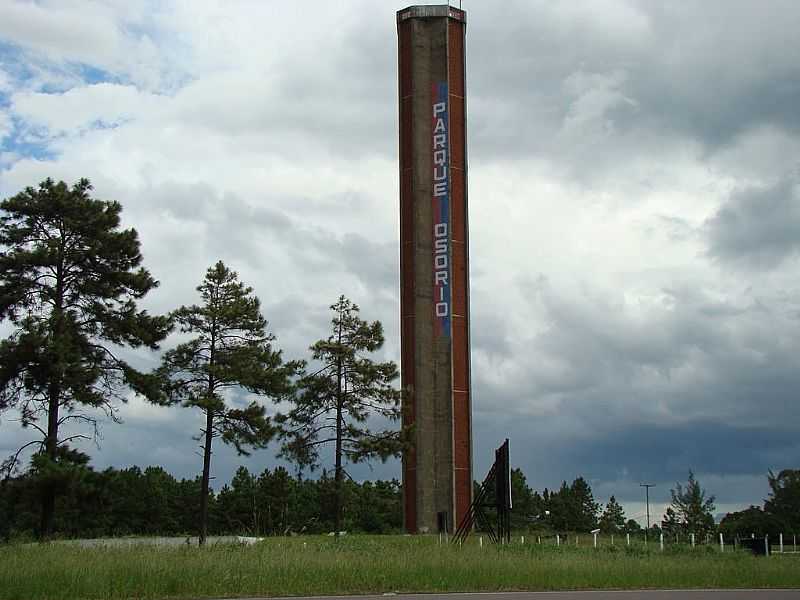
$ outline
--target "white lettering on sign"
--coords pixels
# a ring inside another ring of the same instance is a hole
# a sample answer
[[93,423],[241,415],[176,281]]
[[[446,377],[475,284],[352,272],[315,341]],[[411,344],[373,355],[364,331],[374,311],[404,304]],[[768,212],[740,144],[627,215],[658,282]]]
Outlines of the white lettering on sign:
[[434,227],[434,271],[435,313],[436,317],[449,317],[449,300],[447,292],[449,288],[449,280],[448,223],[437,223]]
[[431,143],[432,157],[432,204],[433,226],[433,296],[435,327],[435,336],[450,336],[450,243],[449,178],[448,91],[446,82],[439,82],[432,85]]

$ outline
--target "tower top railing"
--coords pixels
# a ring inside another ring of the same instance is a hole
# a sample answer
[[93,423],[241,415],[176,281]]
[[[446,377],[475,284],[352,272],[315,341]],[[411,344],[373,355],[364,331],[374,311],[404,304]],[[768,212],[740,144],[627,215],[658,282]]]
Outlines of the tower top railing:
[[450,5],[445,4],[443,5],[417,5],[408,7],[397,12],[397,22],[399,23],[408,19],[415,18],[436,18],[447,17],[461,22],[466,23],[466,12]]

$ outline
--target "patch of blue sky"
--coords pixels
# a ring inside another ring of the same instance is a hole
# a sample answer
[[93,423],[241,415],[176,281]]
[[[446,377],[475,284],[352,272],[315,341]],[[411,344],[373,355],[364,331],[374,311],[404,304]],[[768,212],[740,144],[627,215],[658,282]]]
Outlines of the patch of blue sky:
[[22,52],[19,48],[0,39],[0,69],[10,78],[9,82],[14,88],[16,83],[31,79],[33,74]]
[[116,83],[120,82],[121,78],[106,70],[93,66],[82,63],[78,63],[73,65],[76,72],[87,85],[109,82]]
[[17,160],[28,158],[32,158],[38,160],[54,160],[57,156],[50,146],[52,140],[42,132],[33,131],[20,119],[12,115],[13,128],[11,134],[5,138],[0,143],[0,152],[15,156]]
[[[0,110],[8,110],[11,106],[11,97],[15,91],[34,90],[41,93],[60,93],[76,85],[89,85],[106,82],[120,83],[121,78],[108,71],[95,66],[82,63],[68,62],[59,63],[34,56],[18,46],[0,40],[0,67],[8,80],[9,89],[0,89]],[[51,160],[57,157],[57,153],[51,148],[54,137],[45,130],[33,128],[25,121],[12,113],[11,118],[13,128],[9,135],[0,141],[0,152],[17,160],[28,158],[39,160]],[[108,122],[98,121],[87,125],[87,129],[108,129],[118,127],[122,122]],[[7,161],[3,161],[6,165],[0,165],[0,169],[9,166]]]
[[[112,83],[124,85],[136,85],[129,73],[111,71],[97,64],[62,60],[54,60],[38,52],[30,51],[19,45],[0,39],[0,67],[8,78],[13,90],[26,90],[47,93],[60,93],[77,86],[104,83]],[[172,33],[159,28],[149,22],[143,25],[127,23],[121,28],[128,38],[139,40],[149,39],[158,50],[161,56],[184,57],[191,56],[191,46]],[[167,68],[160,73],[157,93],[174,93],[193,79],[178,63],[183,62],[179,58],[176,63]],[[8,95],[0,91],[0,102]],[[158,8],[158,2],[153,5],[154,13]]]
[[78,84],[93,84],[105,82],[120,82],[121,78],[110,72],[97,66],[84,63],[65,61],[54,61],[27,51],[19,46],[0,40],[0,67],[10,79],[11,86],[15,89],[34,89],[39,92],[46,93],[57,93]]
[[[22,50],[13,45],[0,41],[0,67],[8,79],[9,89],[0,90],[0,109],[7,111],[11,105],[11,95],[16,91],[26,88],[26,84],[35,79],[36,73]],[[38,136],[31,136],[23,120],[10,113],[12,127],[10,133],[0,141],[0,152],[6,157],[13,156],[15,161],[25,158],[33,158],[39,160],[46,160],[54,158],[54,153],[49,149],[47,141]],[[10,166],[6,158],[0,168]]]
[[90,65],[84,63],[72,62],[66,62],[56,65],[54,63],[46,66],[54,72],[61,73],[70,84],[65,87],[62,82],[55,82],[51,84],[46,83],[40,87],[38,91],[45,93],[58,93],[66,91],[67,88],[104,83],[122,83],[123,79],[106,70]]
[[[15,155],[17,159],[32,158],[39,160],[51,160],[57,158],[57,153],[52,147],[65,136],[58,134],[54,135],[45,128],[33,128],[18,117],[12,116],[13,129],[11,134],[0,143],[0,152]],[[80,131],[80,135],[90,131],[118,129],[131,119],[120,118],[112,121],[107,121],[98,119],[86,124]]]

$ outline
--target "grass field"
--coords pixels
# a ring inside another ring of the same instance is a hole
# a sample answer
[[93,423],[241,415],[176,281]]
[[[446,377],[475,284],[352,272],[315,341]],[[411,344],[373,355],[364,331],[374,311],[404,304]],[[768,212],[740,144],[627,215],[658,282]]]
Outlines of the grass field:
[[347,536],[338,542],[328,537],[272,538],[254,546],[174,547],[81,548],[56,544],[0,546],[0,596],[3,600],[125,598],[182,598],[459,591],[544,590],[595,588],[703,588],[800,587],[800,559],[790,555],[756,558],[743,552],[720,554],[716,548],[669,548],[662,553],[656,545],[649,549],[602,546],[598,549],[515,543],[509,546],[479,548],[475,539],[462,548],[438,544],[436,538],[393,536]]

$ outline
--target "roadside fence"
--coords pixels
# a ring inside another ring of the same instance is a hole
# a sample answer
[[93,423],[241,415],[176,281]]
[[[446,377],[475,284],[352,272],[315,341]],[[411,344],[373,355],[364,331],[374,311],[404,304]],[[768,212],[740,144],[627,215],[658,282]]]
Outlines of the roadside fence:
[[[779,534],[777,538],[766,536],[758,537],[754,534],[727,536],[721,533],[686,534],[664,533],[650,533],[646,538],[642,532],[630,533],[602,534],[596,531],[583,533],[569,532],[541,532],[534,531],[512,536],[512,544],[530,544],[560,547],[597,548],[620,547],[628,547],[644,549],[657,549],[661,551],[684,549],[713,549],[722,553],[739,552],[750,552],[769,555],[778,554],[799,554],[797,535],[789,535]],[[479,544],[483,546],[480,532],[475,532],[479,539]]]

